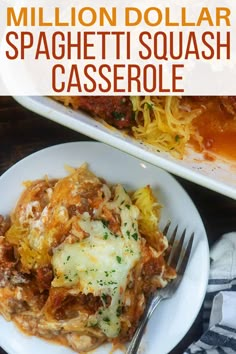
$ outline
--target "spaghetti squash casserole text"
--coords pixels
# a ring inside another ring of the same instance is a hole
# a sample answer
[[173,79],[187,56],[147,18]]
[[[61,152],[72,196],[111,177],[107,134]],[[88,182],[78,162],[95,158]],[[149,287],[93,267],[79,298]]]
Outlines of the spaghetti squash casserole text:
[[128,193],[121,184],[112,185],[94,175],[85,164],[76,169],[70,168],[69,176],[59,179],[44,179],[25,182],[25,188],[9,218],[0,216],[0,312],[7,320],[11,320],[24,332],[63,344],[79,352],[90,351],[105,342],[111,342],[116,345],[130,340],[146,305],[146,301],[151,292],[164,286],[176,276],[176,272],[165,263],[165,255],[168,251],[168,241],[158,228],[160,210],[160,206],[149,185]]

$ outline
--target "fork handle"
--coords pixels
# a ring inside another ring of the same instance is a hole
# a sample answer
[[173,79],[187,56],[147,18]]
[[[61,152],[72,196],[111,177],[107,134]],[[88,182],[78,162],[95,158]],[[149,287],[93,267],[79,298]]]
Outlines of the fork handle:
[[153,312],[156,308],[163,298],[162,296],[156,296],[154,300],[152,295],[148,301],[146,308],[142,316],[138,326],[125,354],[137,354],[139,346],[145,330],[147,323],[151,316]]

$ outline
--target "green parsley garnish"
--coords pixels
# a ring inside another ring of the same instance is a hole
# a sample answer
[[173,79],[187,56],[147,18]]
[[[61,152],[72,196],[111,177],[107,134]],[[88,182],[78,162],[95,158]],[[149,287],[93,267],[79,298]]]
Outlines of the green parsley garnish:
[[118,306],[116,312],[117,317],[119,317],[121,315],[122,311],[122,306]]
[[116,256],[116,259],[119,264],[121,264],[122,259],[121,258],[120,256]]
[[180,136],[178,135],[175,136],[175,140],[177,143],[180,139]]
[[105,317],[104,319],[103,317],[103,321],[109,323],[110,321],[109,317]]
[[125,114],[121,112],[114,111],[113,110],[112,115],[114,118],[114,119],[119,120],[120,120],[125,117]]
[[107,300],[107,298],[106,293],[105,295],[104,292],[101,296],[101,297],[104,302],[105,304]]
[[136,242],[138,238],[138,234],[136,233],[134,233],[131,235],[132,239],[133,237]]
[[109,223],[110,222],[104,219],[101,220],[104,227],[107,227]]
[[109,235],[108,234],[107,232],[105,233],[103,238],[106,240],[107,240]]
[[149,110],[153,110],[153,103],[146,102],[145,104],[146,104]]

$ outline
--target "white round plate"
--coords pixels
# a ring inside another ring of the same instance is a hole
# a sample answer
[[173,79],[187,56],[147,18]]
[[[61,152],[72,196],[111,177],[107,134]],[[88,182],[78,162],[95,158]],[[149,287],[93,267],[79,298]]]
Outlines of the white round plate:
[[[50,147],[33,154],[22,160],[9,169],[0,179],[0,193],[1,199],[0,214],[7,215],[12,210],[23,188],[22,182],[26,180],[42,178],[46,175],[53,177],[61,177],[66,176],[65,165],[79,167],[82,163],[87,162],[90,168],[94,173],[112,183],[122,183],[128,191],[145,185],[150,184],[154,190],[159,200],[163,206],[161,222],[162,228],[168,219],[172,221],[172,226],[179,225],[180,230],[187,227],[189,236],[194,230],[195,238],[192,253],[184,278],[176,294],[170,299],[162,302],[155,312],[149,323],[141,345],[141,354],[165,354],[169,352],[177,345],[187,332],[193,323],[202,305],[207,285],[209,268],[209,252],[207,238],[201,218],[195,206],[187,194],[174,178],[166,172],[158,168],[101,143],[91,142],[76,142]],[[0,345],[10,354],[40,354],[44,353],[57,354],[66,354],[74,352],[60,345],[53,344],[41,339],[24,335],[11,323],[7,322],[0,316]],[[92,353],[97,354],[110,354],[110,345],[104,345]]]

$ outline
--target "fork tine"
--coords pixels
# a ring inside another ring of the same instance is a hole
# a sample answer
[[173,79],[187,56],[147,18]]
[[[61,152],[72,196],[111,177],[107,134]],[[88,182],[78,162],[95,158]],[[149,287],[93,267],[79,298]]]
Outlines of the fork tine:
[[169,258],[168,263],[171,267],[176,268],[177,265],[180,258],[183,245],[185,237],[186,231],[186,229],[185,229],[182,234],[180,240],[179,240],[177,245],[173,247],[172,251]]
[[170,260],[171,260],[174,249],[173,245],[175,240],[176,235],[177,233],[178,225],[177,225],[172,233],[172,234],[169,240],[168,241],[169,245],[172,246],[171,250],[168,257],[167,262],[168,266],[170,264]]
[[168,221],[162,232],[164,235],[165,237],[167,235],[169,228],[171,224],[171,221]]
[[178,228],[178,225],[177,225],[174,230],[169,240],[169,244],[172,246],[173,246],[177,232]]
[[178,267],[177,272],[179,275],[183,275],[187,266],[188,262],[191,252],[194,237],[194,233],[192,233],[187,246],[185,253],[181,262]]

